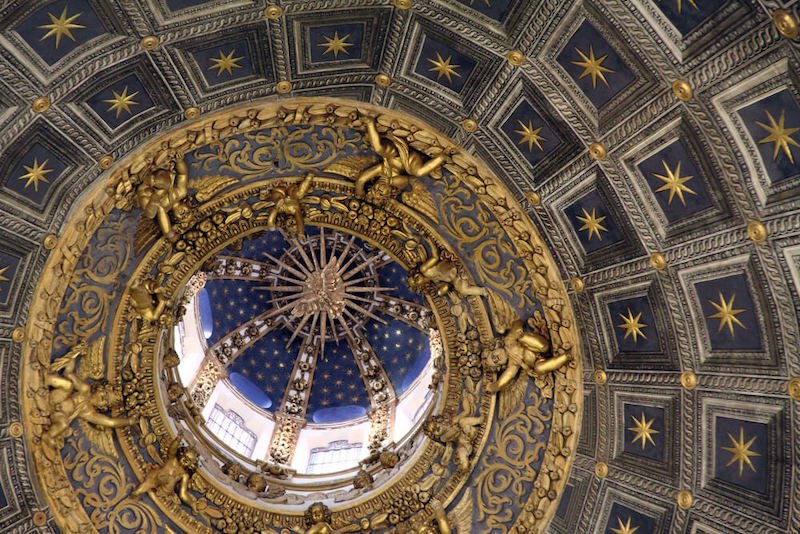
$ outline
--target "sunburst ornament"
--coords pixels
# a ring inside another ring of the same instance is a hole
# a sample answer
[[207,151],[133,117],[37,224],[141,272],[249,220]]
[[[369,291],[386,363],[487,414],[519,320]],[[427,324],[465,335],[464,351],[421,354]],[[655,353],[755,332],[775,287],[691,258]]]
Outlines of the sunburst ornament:
[[242,56],[238,57],[234,57],[236,50],[232,49],[226,56],[221,50],[218,50],[219,57],[214,58],[210,58],[213,64],[207,68],[209,69],[207,70],[218,69],[217,76],[221,76],[224,72],[230,75],[233,75],[233,69],[243,68],[238,62],[245,58]]
[[628,307],[627,312],[627,316],[622,314],[618,314],[623,321],[623,322],[617,326],[625,331],[624,340],[632,335],[634,343],[638,342],[638,337],[641,336],[644,340],[646,337],[642,330],[642,329],[648,325],[639,322],[643,312],[639,312],[634,318],[632,311]]
[[50,30],[40,39],[43,40],[53,36],[55,37],[55,49],[59,47],[62,36],[67,36],[70,40],[75,41],[75,38],[71,30],[80,29],[85,29],[86,27],[74,22],[82,13],[78,13],[68,17],[68,7],[65,5],[60,16],[57,18],[52,13],[48,12],[51,22],[50,24],[41,25],[36,28]]
[[732,455],[726,466],[726,468],[737,462],[738,466],[739,477],[743,476],[744,465],[746,464],[752,472],[757,472],[750,458],[760,456],[760,454],[750,449],[758,436],[753,436],[749,441],[745,442],[744,429],[740,425],[740,430],[738,440],[729,433],[727,435],[731,442],[731,446],[722,448],[723,450],[731,453]]
[[32,184],[34,188],[34,191],[38,192],[39,184],[42,183],[49,183],[49,182],[45,175],[54,171],[51,169],[47,169],[46,166],[49,160],[45,160],[40,165],[37,158],[34,158],[33,166],[22,165],[27,172],[27,173],[17,178],[20,180],[27,180],[23,187],[26,189]]
[[646,420],[644,413],[642,411],[640,420],[633,416],[632,417],[635,427],[629,427],[628,430],[632,431],[635,435],[631,442],[631,443],[635,443],[641,439],[642,450],[644,450],[648,441],[652,446],[656,446],[652,436],[660,432],[652,428],[655,419]]
[[326,42],[318,44],[319,47],[324,47],[323,56],[329,53],[333,54],[335,59],[338,59],[339,52],[349,55],[347,48],[355,45],[346,41],[350,38],[350,33],[340,38],[337,30],[332,38],[328,36],[323,36]]
[[734,327],[734,323],[746,330],[746,326],[735,316],[746,311],[743,309],[737,309],[733,308],[736,295],[732,294],[729,301],[726,301],[722,293],[719,291],[719,302],[708,301],[717,311],[713,314],[707,317],[711,319],[718,319],[719,323],[718,332],[721,332],[726,325],[729,329],[731,336],[735,336]]
[[428,58],[428,61],[434,65],[428,72],[437,72],[437,80],[441,79],[443,76],[447,78],[448,83],[452,83],[452,76],[461,77],[461,74],[456,71],[461,65],[451,63],[452,59],[452,55],[448,55],[446,59],[442,58],[440,53],[436,52],[437,59]]
[[114,90],[112,90],[113,98],[104,100],[104,102],[112,104],[107,111],[116,111],[115,117],[118,118],[123,111],[127,112],[128,114],[132,114],[131,106],[139,105],[140,104],[132,99],[138,95],[138,91],[133,92],[132,94],[128,94],[128,86],[125,86],[122,93],[118,93]]
[[632,518],[629,516],[624,524],[623,523],[620,517],[617,517],[618,527],[609,529],[615,534],[635,534],[639,527],[637,526],[631,526]]
[[669,167],[665,160],[661,160],[666,174],[653,173],[653,176],[665,183],[655,191],[658,192],[668,191],[668,203],[670,206],[676,194],[684,207],[686,205],[684,193],[694,195],[698,194],[685,184],[694,178],[694,176],[681,176],[681,161],[678,161],[674,170]]
[[7,266],[3,266],[5,267],[0,267],[0,282],[6,282],[11,280],[9,278],[5,276],[5,274],[8,270],[11,267]]
[[774,118],[769,111],[765,111],[769,125],[756,120],[757,125],[769,133],[769,135],[759,140],[759,144],[769,143],[773,143],[773,161],[776,161],[780,152],[783,152],[792,164],[794,163],[790,145],[800,148],[800,143],[791,137],[800,129],[799,127],[789,128],[785,128],[785,110],[781,110],[780,119],[776,122]]
[[543,127],[534,128],[531,120],[528,120],[527,124],[523,123],[520,119],[519,123],[522,130],[515,130],[514,133],[520,134],[521,140],[517,143],[520,144],[527,143],[529,152],[532,151],[535,145],[541,152],[543,149],[541,142],[546,140],[540,133]]
[[577,220],[584,224],[579,229],[579,231],[588,231],[588,240],[591,240],[593,235],[597,236],[598,240],[602,240],[601,232],[603,231],[607,232],[609,230],[601,224],[607,217],[603,216],[598,217],[595,208],[593,208],[591,214],[584,208],[581,208],[583,213],[583,217],[579,216],[576,216]]
[[395,288],[380,286],[377,282],[376,270],[392,261],[385,253],[378,251],[370,252],[356,245],[354,236],[347,240],[338,233],[328,234],[321,228],[318,235],[305,238],[291,238],[291,246],[283,258],[267,257],[279,267],[279,273],[274,276],[274,285],[258,287],[273,294],[271,316],[286,315],[291,324],[292,334],[287,346],[300,335],[310,344],[318,344],[319,354],[324,355],[325,344],[332,341],[338,343],[342,338],[354,339],[358,336],[354,331],[362,326],[368,318],[386,324],[384,320],[371,311],[375,302],[386,299],[385,292]]
[[588,57],[581,49],[574,47],[581,59],[571,61],[572,64],[584,68],[578,79],[582,79],[587,76],[591,76],[592,82],[592,88],[596,89],[598,77],[607,87],[609,85],[604,73],[615,73],[613,69],[603,66],[603,62],[607,59],[608,54],[596,58],[593,50],[593,46],[590,45],[589,53]]

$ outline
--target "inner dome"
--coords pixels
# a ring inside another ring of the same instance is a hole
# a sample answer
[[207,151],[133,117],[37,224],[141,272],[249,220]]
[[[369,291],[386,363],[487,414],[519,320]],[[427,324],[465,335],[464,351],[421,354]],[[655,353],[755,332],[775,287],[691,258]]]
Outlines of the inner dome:
[[[291,464],[298,473],[321,474],[353,468],[368,455],[369,413],[383,405],[391,405],[391,441],[399,442],[419,426],[432,395],[430,388],[432,372],[431,353],[439,353],[438,332],[431,327],[431,313],[422,295],[408,288],[408,272],[385,252],[355,236],[336,229],[308,225],[301,237],[281,231],[265,231],[226,247],[207,262],[192,282],[195,292],[176,337],[181,359],[179,372],[183,386],[190,389],[199,378],[205,353],[210,353],[226,365],[203,409],[208,429],[223,445],[251,460],[263,460],[274,430],[275,413],[280,412],[307,419]],[[318,459],[336,457],[320,465]]]

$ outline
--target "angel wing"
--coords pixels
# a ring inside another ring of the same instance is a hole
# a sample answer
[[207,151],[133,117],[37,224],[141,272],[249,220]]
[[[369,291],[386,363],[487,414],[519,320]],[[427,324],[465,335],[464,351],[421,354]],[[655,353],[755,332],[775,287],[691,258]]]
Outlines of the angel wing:
[[103,354],[103,350],[105,343],[105,336],[101,336],[90,344],[79,363],[78,372],[78,376],[82,378],[88,378],[98,380],[103,377],[105,368]]
[[134,250],[137,254],[144,250],[153,239],[157,238],[160,233],[160,229],[154,219],[150,219],[145,217],[141,217],[136,228],[134,240]]
[[492,320],[496,331],[501,334],[506,332],[511,326],[514,321],[518,319],[516,312],[511,305],[496,293],[489,291],[488,298],[492,316]]
[[118,460],[118,454],[113,442],[113,431],[110,429],[97,427],[82,419],[79,419],[79,424],[83,433],[88,437],[94,447],[103,454]]
[[378,162],[378,160],[371,156],[362,155],[358,156],[350,156],[342,158],[322,170],[327,173],[331,173],[340,175],[350,179],[355,179],[364,170]]
[[423,214],[435,222],[438,222],[436,206],[432,194],[417,180],[411,180],[411,191],[402,192],[401,198],[403,203],[413,209]]
[[472,530],[473,502],[471,492],[471,488],[468,487],[461,499],[448,514],[448,518],[455,528],[457,534],[467,534]]
[[501,420],[509,416],[514,409],[520,406],[528,386],[529,378],[525,372],[521,371],[511,385],[502,389],[498,394],[498,415]]
[[207,175],[196,178],[190,182],[189,187],[196,190],[195,198],[200,202],[204,202],[208,200],[221,190],[238,181],[238,178],[222,175]]

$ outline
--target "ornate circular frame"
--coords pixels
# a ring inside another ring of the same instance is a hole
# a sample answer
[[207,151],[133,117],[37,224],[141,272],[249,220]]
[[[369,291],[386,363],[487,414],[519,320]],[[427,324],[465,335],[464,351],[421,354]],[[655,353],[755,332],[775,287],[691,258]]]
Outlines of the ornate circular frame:
[[[471,526],[472,517],[481,517],[491,531],[542,532],[555,511],[574,456],[582,407],[582,372],[578,338],[568,295],[552,258],[530,220],[502,182],[450,140],[415,119],[371,105],[329,98],[301,98],[243,106],[202,118],[165,133],[115,165],[73,213],[49,257],[32,303],[23,350],[22,382],[25,434],[39,481],[57,524],[66,532],[173,526],[191,531],[243,532],[307,527],[301,509],[252,498],[224,485],[203,467],[192,473],[191,488],[203,505],[190,509],[174,495],[153,493],[150,500],[129,496],[148,471],[166,460],[176,434],[162,377],[166,325],[137,319],[129,291],[158,274],[168,303],[177,307],[186,282],[215,251],[248,234],[266,229],[264,212],[271,205],[259,201],[259,190],[300,180],[300,174],[257,182],[192,197],[196,205],[179,224],[182,237],[192,231],[195,239],[171,243],[160,234],[153,237],[143,257],[124,281],[106,349],[104,380],[125,390],[125,405],[114,412],[138,415],[136,427],[114,429],[111,447],[125,458],[130,471],[93,460],[85,469],[95,495],[89,500],[73,489],[77,461],[88,462],[84,445],[96,453],[99,447],[79,439],[54,456],[42,440],[52,409],[47,382],[52,363],[65,353],[58,322],[71,279],[84,269],[89,242],[111,213],[138,211],[134,193],[142,174],[165,163],[176,151],[186,153],[250,131],[291,126],[316,126],[364,132],[366,117],[377,117],[378,127],[426,156],[447,155],[443,168],[448,183],[468,191],[491,219],[525,269],[542,312],[553,353],[569,355],[569,364],[534,383],[521,372],[526,398],[517,407],[498,406],[495,395],[485,389],[492,376],[479,355],[499,337],[488,298],[426,291],[442,336],[445,361],[442,366],[443,391],[435,422],[445,426],[461,416],[481,418],[469,440],[458,443],[432,439],[423,440],[424,451],[384,484],[357,494],[342,506],[337,503],[329,521],[345,529],[425,531],[441,503],[457,529]],[[463,264],[477,260],[463,256],[417,211],[392,198],[379,202],[354,197],[352,181],[316,176],[309,198],[304,199],[306,223],[344,229],[374,243],[409,270],[421,261],[420,247],[445,251],[465,277],[471,276]],[[490,495],[510,491],[521,505],[510,518],[491,517],[499,512]],[[525,442],[535,426],[550,422],[546,443]],[[383,221],[397,221],[388,233],[374,232],[378,212]],[[529,485],[517,487],[508,466],[516,466]],[[547,401],[552,403],[549,414],[531,414]],[[475,483],[475,513],[468,492]],[[102,301],[94,308],[105,312],[110,303]],[[482,259],[484,269],[503,269]],[[493,467],[486,462],[505,460],[506,466]],[[320,170],[299,162],[304,171]],[[74,332],[73,341],[89,339]],[[465,457],[469,466],[455,465]],[[467,336],[469,328],[479,335]]]

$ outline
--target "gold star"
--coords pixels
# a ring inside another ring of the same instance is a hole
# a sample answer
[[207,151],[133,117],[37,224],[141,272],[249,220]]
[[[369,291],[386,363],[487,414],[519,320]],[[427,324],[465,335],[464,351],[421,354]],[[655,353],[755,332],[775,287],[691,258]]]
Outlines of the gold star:
[[540,151],[544,151],[540,141],[545,141],[544,137],[540,135],[541,127],[534,129],[530,120],[529,119],[527,125],[520,121],[518,121],[522,129],[520,130],[516,130],[513,132],[522,136],[522,137],[518,144],[522,144],[527,142],[529,151],[532,151],[534,144]]
[[33,167],[23,165],[24,169],[29,172],[17,179],[22,180],[27,180],[27,181],[23,188],[27,189],[29,185],[33,184],[35,192],[38,192],[38,187],[40,182],[49,183],[49,180],[44,176],[54,170],[45,168],[49,160],[46,160],[40,165],[37,158],[34,159]]
[[56,18],[52,13],[48,12],[51,22],[50,24],[43,25],[36,27],[39,29],[45,29],[50,30],[40,39],[43,40],[54,35],[55,37],[55,47],[58,48],[62,36],[66,36],[75,42],[75,38],[70,30],[77,29],[83,29],[86,27],[73,22],[82,14],[79,13],[70,17],[67,16],[67,8],[66,4],[59,18]]
[[451,64],[452,56],[450,55],[444,60],[438,52],[436,54],[437,58],[436,60],[428,58],[428,61],[435,65],[428,71],[437,73],[437,80],[444,76],[447,78],[448,82],[452,82],[452,75],[459,77],[461,76],[456,69],[461,66],[457,64]]
[[591,44],[588,58],[577,46],[575,49],[581,58],[581,61],[571,61],[571,63],[584,69],[578,79],[582,79],[591,74],[593,90],[596,88],[596,82],[598,77],[602,80],[605,85],[608,86],[604,73],[614,73],[615,71],[602,65],[603,61],[609,56],[606,54],[599,58],[595,58],[593,47]]
[[584,223],[582,227],[579,228],[579,231],[588,230],[588,239],[591,240],[593,234],[597,236],[598,240],[602,240],[601,231],[609,231],[605,227],[601,225],[601,222],[606,219],[607,216],[597,217],[594,207],[590,215],[585,208],[581,208],[585,217],[578,216],[576,217],[580,222]]
[[[682,0],[676,0],[676,5],[678,13],[681,14],[682,10]],[[695,1],[696,0],[688,0],[688,3],[697,11],[698,7]]]
[[335,31],[333,39],[327,36],[322,36],[327,41],[317,45],[326,48],[322,55],[333,52],[334,58],[338,58],[338,53],[342,52],[349,55],[347,48],[355,45],[352,43],[348,43],[347,40],[350,36],[350,33],[340,38]]
[[687,176],[681,177],[681,161],[678,161],[674,171],[670,169],[666,162],[662,160],[666,175],[651,173],[657,178],[666,183],[656,190],[656,192],[669,191],[668,202],[670,206],[676,194],[684,206],[686,205],[683,193],[685,192],[694,195],[698,194],[684,184],[695,177]]
[[108,111],[116,110],[116,118],[118,118],[123,110],[132,114],[131,107],[132,105],[136,105],[140,104],[132,99],[138,94],[138,91],[128,95],[128,88],[126,85],[121,95],[112,89],[112,91],[114,98],[104,100],[104,102],[112,104]]
[[753,436],[746,444],[744,441],[744,434],[743,427],[740,426],[739,440],[736,440],[729,432],[727,434],[731,442],[732,447],[723,447],[722,449],[733,454],[731,458],[726,465],[726,468],[736,462],[738,463],[739,473],[740,478],[743,474],[744,463],[746,463],[753,472],[757,472],[749,457],[760,456],[760,454],[750,450],[750,448],[758,436]]
[[642,333],[642,328],[648,325],[638,322],[642,315],[641,311],[634,317],[629,307],[626,311],[628,315],[618,314],[620,318],[625,322],[616,326],[626,331],[623,339],[627,339],[632,334],[634,343],[636,343],[639,335],[646,340],[646,336]]
[[794,162],[789,144],[800,148],[800,144],[795,140],[791,136],[800,129],[800,128],[785,128],[784,122],[785,120],[785,110],[781,110],[779,121],[777,123],[769,111],[765,111],[770,123],[769,126],[756,120],[756,124],[768,132],[769,136],[759,140],[759,144],[774,142],[773,160],[776,161],[781,149],[792,164]]
[[639,526],[631,527],[631,517],[629,516],[627,520],[626,524],[623,524],[621,518],[617,518],[618,523],[618,527],[610,530],[615,534],[635,534],[639,527]]
[[0,282],[9,281],[11,280],[9,278],[5,276],[5,272],[9,269],[9,266],[5,266],[1,268],[0,269]]
[[643,411],[641,414],[641,420],[639,420],[634,416],[632,416],[635,426],[627,428],[636,434],[630,443],[634,443],[638,440],[641,440],[642,448],[644,450],[648,440],[654,447],[655,445],[652,435],[660,432],[651,428],[654,421],[653,419],[646,421]]
[[718,311],[707,318],[719,319],[719,324],[718,333],[727,325],[732,337],[734,334],[734,323],[746,329],[745,325],[735,316],[744,312],[744,309],[734,309],[733,306],[735,298],[735,293],[732,294],[729,302],[726,302],[721,292],[719,292],[719,296],[720,302],[718,303],[711,301],[708,302]]
[[218,50],[219,57],[215,58],[210,58],[214,64],[208,67],[208,70],[218,69],[217,76],[221,76],[224,71],[231,75],[233,74],[232,70],[235,68],[243,68],[238,62],[244,58],[242,57],[233,57],[235,49],[230,51],[228,55],[223,54],[222,50]]

